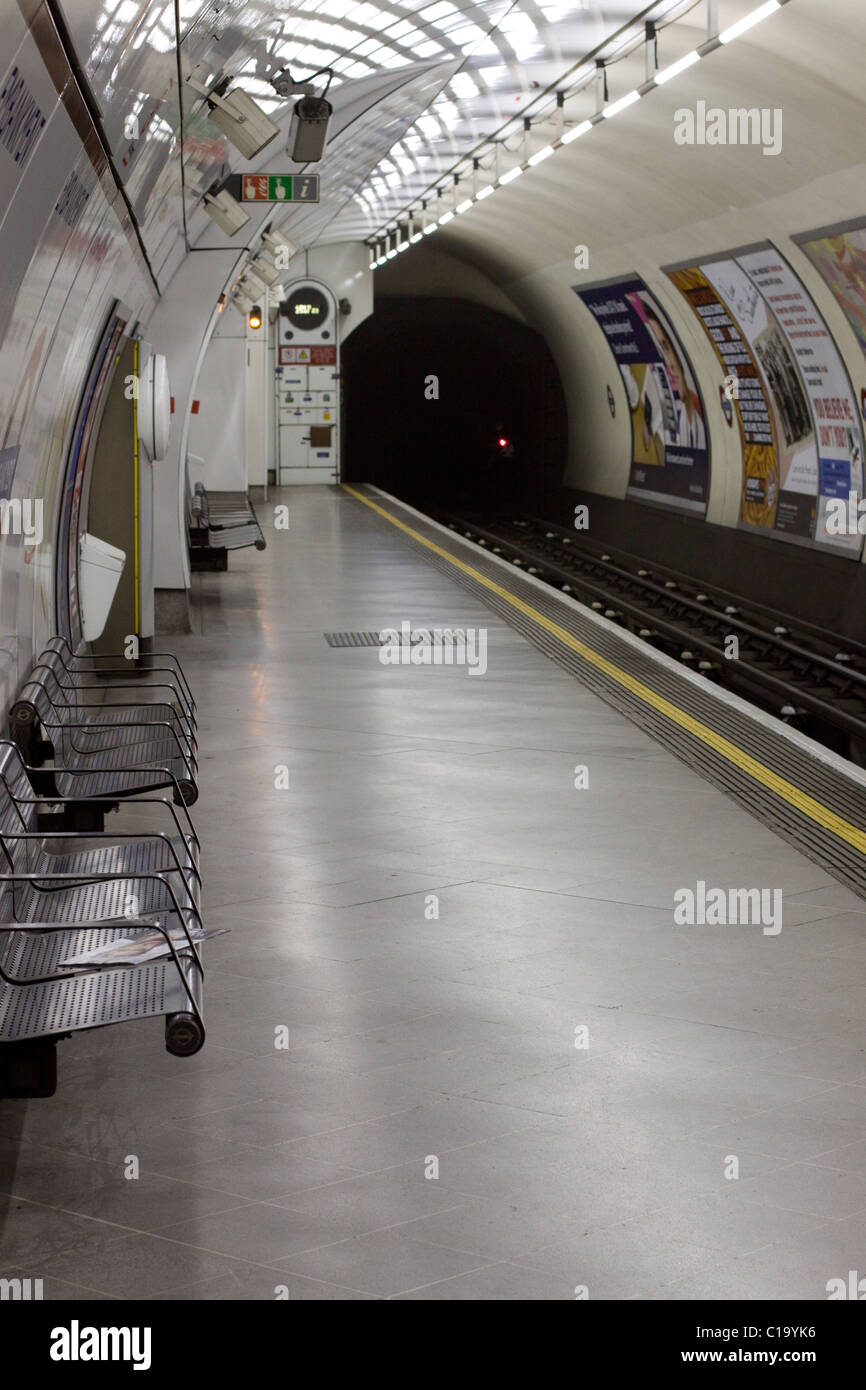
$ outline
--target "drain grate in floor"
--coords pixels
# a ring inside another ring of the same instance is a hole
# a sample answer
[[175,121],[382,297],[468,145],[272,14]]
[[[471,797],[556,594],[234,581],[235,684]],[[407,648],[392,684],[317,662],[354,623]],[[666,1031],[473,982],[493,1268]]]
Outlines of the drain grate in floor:
[[[466,629],[447,626],[439,627],[432,626],[427,628],[421,626],[404,634],[396,628],[385,628],[381,630],[387,634],[395,633],[398,646],[404,644],[404,638],[408,635],[409,645],[434,641],[443,646],[447,645],[459,647],[466,642]],[[328,645],[333,648],[381,647],[386,644],[378,631],[362,631],[358,632],[325,632],[323,635]],[[391,636],[390,641],[396,640]]]
[[362,632],[327,632],[323,634],[328,645],[333,648],[378,647],[382,645],[379,632]]

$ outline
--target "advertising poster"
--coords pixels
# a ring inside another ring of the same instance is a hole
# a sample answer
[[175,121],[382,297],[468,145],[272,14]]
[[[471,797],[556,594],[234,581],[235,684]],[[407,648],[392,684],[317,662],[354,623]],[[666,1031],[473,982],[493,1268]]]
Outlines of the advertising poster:
[[805,234],[794,238],[819,272],[839,303],[858,339],[861,349],[866,357],[866,218],[857,221]]
[[861,537],[835,535],[827,527],[827,502],[862,489],[863,439],[855,398],[837,347],[808,293],[780,253],[769,244],[712,258],[696,266],[671,269],[667,272],[700,318],[729,377],[736,378],[733,393],[743,439],[744,457],[741,522],[790,537],[858,554]]
[[632,457],[627,495],[705,515],[709,485],[709,451],[705,416],[694,373],[665,313],[639,276],[587,288],[573,287],[602,329],[622,375],[631,415]]

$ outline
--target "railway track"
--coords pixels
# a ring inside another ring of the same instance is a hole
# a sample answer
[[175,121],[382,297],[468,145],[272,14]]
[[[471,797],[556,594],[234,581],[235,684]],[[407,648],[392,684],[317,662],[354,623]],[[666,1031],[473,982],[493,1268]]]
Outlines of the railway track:
[[475,543],[578,599],[670,656],[738,694],[861,765],[866,765],[866,646],[752,602],[716,586],[703,584],[677,571],[586,539],[583,535],[531,516],[460,516],[440,513],[439,520]]

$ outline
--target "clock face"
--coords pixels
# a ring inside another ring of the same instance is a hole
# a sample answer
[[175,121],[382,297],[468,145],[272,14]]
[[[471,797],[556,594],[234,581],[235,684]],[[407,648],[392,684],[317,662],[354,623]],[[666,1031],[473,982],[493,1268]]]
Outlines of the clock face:
[[311,286],[294,289],[281,307],[281,312],[295,328],[302,330],[314,330],[322,326],[328,318],[328,304],[326,296],[319,290]]

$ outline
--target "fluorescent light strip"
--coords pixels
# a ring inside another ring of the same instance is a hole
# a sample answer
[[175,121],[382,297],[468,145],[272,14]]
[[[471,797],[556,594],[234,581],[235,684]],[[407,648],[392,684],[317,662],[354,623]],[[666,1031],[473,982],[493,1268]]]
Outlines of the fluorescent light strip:
[[610,118],[633,104],[641,98],[638,89],[634,89],[623,97],[603,108],[602,115],[606,118]]
[[[719,42],[726,45],[783,7],[780,0],[767,0],[764,4],[719,34]],[[696,50],[692,50],[674,63],[656,73],[653,79],[654,85],[663,85],[699,61],[701,54]],[[498,183],[484,186],[475,197],[474,201],[481,201],[491,195],[497,187],[506,185],[517,179],[525,171],[519,164],[498,179]],[[603,108],[602,116],[609,119],[640,99],[641,91],[634,89],[623,97]],[[584,120],[561,136],[560,145],[568,145],[591,129],[594,124],[593,120]],[[424,227],[422,235],[428,235],[454,218],[455,212],[446,212],[439,220]],[[528,160],[529,166],[535,166],[555,152],[554,147],[547,145]],[[456,213],[462,213],[468,210],[473,201],[469,199],[457,206]],[[397,251],[391,250],[374,265],[379,265],[396,255]],[[398,249],[402,250],[422,237],[419,232]]]
[[411,244],[415,244],[422,239],[422,232],[417,232],[409,239]]
[[776,11],[781,8],[779,0],[767,0],[767,2],[719,34],[719,39],[722,44],[727,44],[744,33]]
[[659,71],[655,75],[654,80],[657,85],[662,85],[701,60],[698,50],[693,50],[682,58],[669,66]]
[[563,145],[568,144],[575,140],[592,128],[592,121],[585,120],[562,135],[561,142]]

